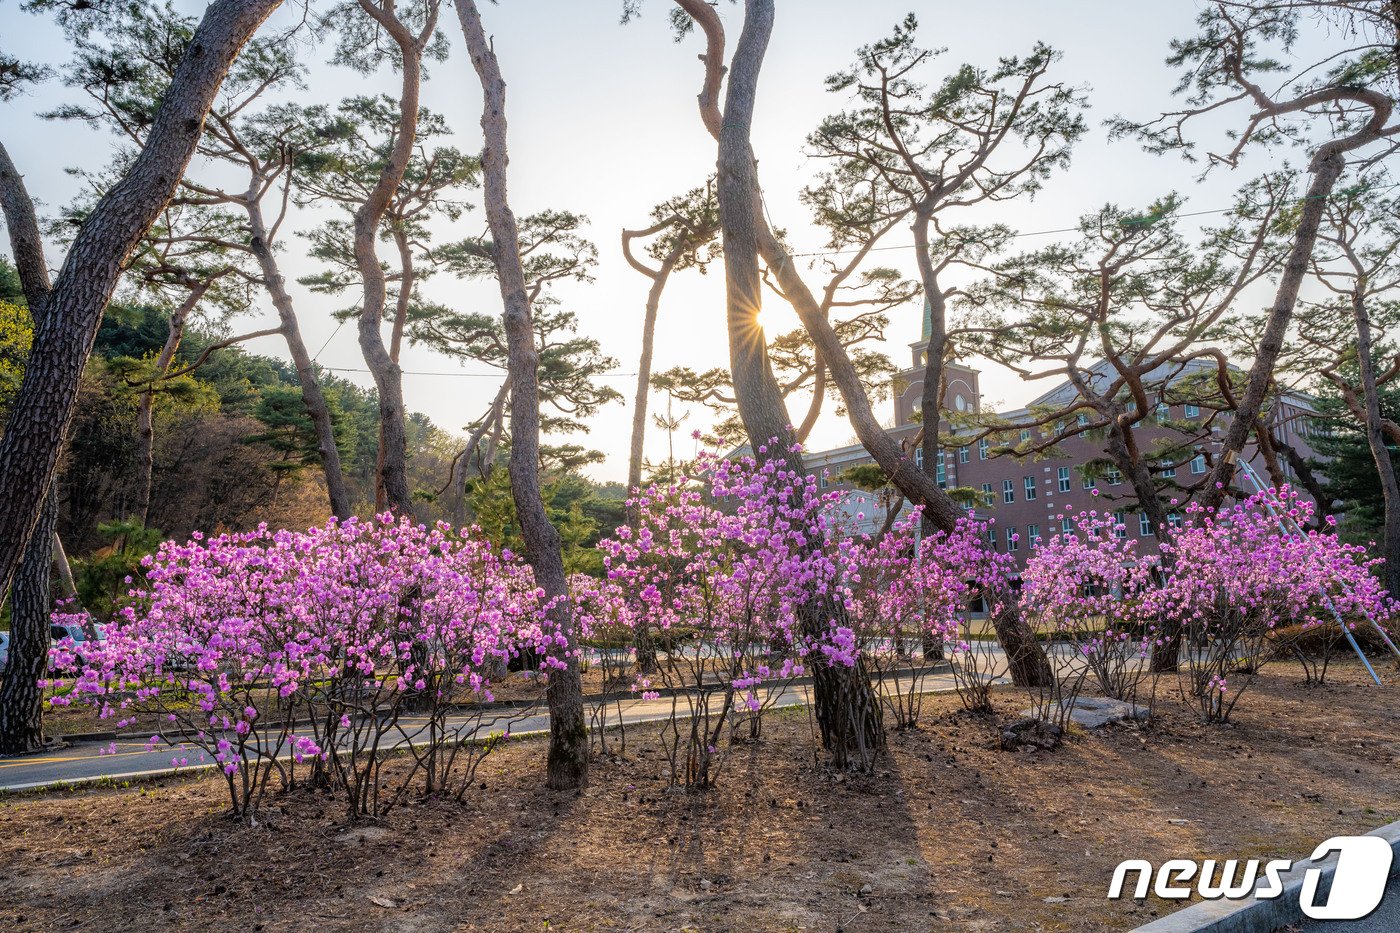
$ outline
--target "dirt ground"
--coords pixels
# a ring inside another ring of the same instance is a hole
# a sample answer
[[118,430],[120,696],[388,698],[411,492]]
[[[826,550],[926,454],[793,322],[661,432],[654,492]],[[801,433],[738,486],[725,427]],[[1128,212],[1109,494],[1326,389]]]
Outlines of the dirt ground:
[[[1089,931],[1130,929],[1178,906],[1154,900],[1110,902],[1104,897],[1115,865],[1125,858],[1302,856],[1329,835],[1362,831],[1400,818],[1400,737],[1396,736],[1398,687],[1370,688],[1357,665],[1334,666],[1327,687],[1304,687],[1295,665],[1271,667],[1237,708],[1233,726],[1205,727],[1173,695],[1162,699],[1155,723],[1079,734],[1055,752],[1008,753],[997,750],[996,720],[962,713],[955,696],[930,697],[921,729],[892,736],[889,754],[870,777],[837,776],[813,764],[806,713],[772,715],[759,742],[734,748],[715,790],[699,795],[664,792],[662,757],[648,744],[654,725],[630,729],[627,761],[595,759],[589,789],[562,795],[542,788],[543,744],[521,742],[488,759],[476,798],[464,806],[434,800],[395,811],[385,825],[346,824],[339,801],[301,790],[271,800],[264,826],[243,829],[227,820],[221,786],[206,777],[186,777],[128,789],[99,789],[0,799],[0,926],[14,930],[236,930],[543,931]],[[1027,704],[1023,693],[1005,688],[996,695],[999,718],[1010,719]]]

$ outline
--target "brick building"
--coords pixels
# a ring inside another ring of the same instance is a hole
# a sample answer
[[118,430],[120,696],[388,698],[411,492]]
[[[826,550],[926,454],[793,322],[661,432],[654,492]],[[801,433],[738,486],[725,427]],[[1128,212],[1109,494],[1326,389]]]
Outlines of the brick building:
[[[998,551],[1013,553],[1023,565],[1038,537],[1047,539],[1067,524],[1063,517],[1088,507],[1113,510],[1125,528],[1119,533],[1142,538],[1145,551],[1156,549],[1149,521],[1136,505],[1131,485],[1113,470],[1094,478],[1083,467],[1105,456],[1100,440],[1081,435],[1061,441],[1054,456],[1020,458],[997,451],[998,443],[987,440],[961,447],[945,446],[936,474],[943,488],[965,487],[978,493],[975,511],[979,518],[993,518],[991,541]],[[884,520],[886,510],[878,495],[854,488],[841,477],[852,466],[873,462],[863,446],[856,444],[803,455],[809,470],[823,474],[822,487],[844,490],[841,511],[862,531],[875,531]],[[912,365],[893,379],[894,422],[890,434],[910,446],[921,428],[913,419],[921,399],[928,324],[926,319],[923,339],[911,345]],[[1305,457],[1313,455],[1308,440],[1311,407],[1304,396],[1287,395],[1275,414],[1275,434]],[[982,412],[978,370],[954,363],[947,368],[947,408],[964,413]],[[1029,410],[1071,401],[1077,393],[1067,381],[1031,402],[1026,408],[999,414],[1004,421],[1031,420]],[[1145,445],[1170,434],[1180,443],[1186,435],[1155,420],[1137,425],[1138,438]],[[1210,414],[1193,405],[1160,406],[1161,420],[1196,421]],[[1208,461],[1203,453],[1177,469],[1184,485],[1208,472]],[[999,443],[1008,445],[1033,438],[1032,432],[1049,429],[1018,429]],[[1244,450],[1261,477],[1268,477],[1254,443]],[[1221,417],[1211,431],[1216,444],[1228,421]],[[951,429],[946,415],[940,420],[944,434]],[[914,458],[922,468],[922,450],[914,450]],[[1213,362],[1198,365],[1214,371]],[[1099,374],[1107,380],[1105,363]],[[1196,449],[1210,448],[1210,440]]]

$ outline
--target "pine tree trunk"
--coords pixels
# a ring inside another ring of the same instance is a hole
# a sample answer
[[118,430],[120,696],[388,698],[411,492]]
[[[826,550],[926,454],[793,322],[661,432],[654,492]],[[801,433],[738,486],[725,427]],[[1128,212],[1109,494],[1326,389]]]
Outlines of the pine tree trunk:
[[[633,234],[623,231],[623,252],[632,265],[652,279],[645,306],[629,453],[627,486],[629,501],[641,493],[643,453],[649,402],[650,379],[653,359],[655,330],[661,296],[675,266],[683,254],[687,241],[685,234],[678,234],[675,243],[657,270],[651,270],[634,260],[630,251],[629,242]],[[647,625],[643,624],[635,628],[633,640],[637,671],[642,674],[653,674],[657,668],[656,646]],[[634,502],[626,507],[627,524],[635,531],[640,525],[640,508]],[[644,233],[666,228],[664,222]]]
[[[38,682],[45,674],[49,645],[49,625],[52,602],[49,590],[51,565],[58,565],[68,599],[77,597],[71,571],[57,533],[58,497],[52,488],[45,499],[36,529],[24,553],[11,590],[11,637],[7,665],[0,688],[0,754],[22,754],[43,748],[42,693]],[[37,216],[23,180],[4,147],[0,144],[0,212],[5,219],[16,267],[35,328],[43,319],[52,290]]]
[[375,383],[378,399],[380,437],[376,475],[376,506],[410,518],[416,514],[407,477],[407,432],[401,368],[384,342],[382,327],[387,298],[387,280],[376,249],[381,223],[394,193],[404,176],[416,144],[420,101],[423,41],[432,36],[437,7],[431,3],[428,24],[416,35],[408,30],[391,9],[386,10],[367,0],[360,0],[360,7],[391,35],[400,53],[401,88],[398,101],[399,113],[393,145],[375,185],[354,214],[353,247],[356,265],[363,284],[363,300],[358,319],[358,337],[363,357]]
[[261,179],[255,178],[245,201],[251,230],[250,247],[259,264],[264,284],[279,316],[282,334],[287,344],[296,371],[304,405],[313,424],[332,514],[342,520],[351,517],[353,511],[344,476],[330,411],[321,388],[314,363],[303,340],[292,299],[276,258],[267,241],[267,229],[260,205],[255,194],[261,187]]
[[[685,236],[677,236],[675,245],[657,270],[642,270],[652,278],[646,301],[642,331],[642,339],[629,450],[627,485],[629,496],[640,490],[644,443],[648,412],[650,381],[654,349],[655,330],[661,297],[670,275],[685,246]],[[627,514],[628,522],[635,530],[639,516],[636,507],[629,507]],[[628,235],[624,233],[624,251]],[[635,268],[643,268],[638,264],[634,263]]]
[[43,748],[43,693],[39,682],[45,676],[50,644],[52,545],[57,528],[58,504],[56,495],[50,492],[43,506],[32,541],[19,566],[10,592],[11,620],[9,660],[0,689],[0,755],[27,754]]
[[[746,5],[744,25],[732,59],[719,146],[717,191],[726,276],[726,309],[732,379],[741,419],[757,460],[780,460],[794,482],[802,482],[805,472],[783,398],[768,357],[765,337],[758,317],[761,307],[761,286],[758,263],[761,209],[755,166],[749,141],[759,74],[772,28],[774,11],[771,0],[751,0]],[[884,748],[885,737],[881,709],[864,667],[831,665],[822,654],[812,658],[814,705],[824,744],[838,768],[853,762],[868,765],[874,753]],[[832,620],[832,602],[815,594],[800,615],[804,634],[813,639],[825,638]]]
[[124,261],[171,196],[202,134],[203,122],[231,63],[247,39],[277,7],[281,0],[216,0],[207,9],[184,54],[154,120],[146,144],[121,179],[106,193],[79,229],[52,290],[0,448],[0,530],[0,592],[9,587],[42,514],[75,405],[81,374],[90,354],[104,310],[122,272]]
[[547,695],[550,717],[550,740],[547,767],[547,786],[559,790],[580,788],[587,783],[588,745],[575,636],[559,533],[550,521],[541,494],[539,478],[540,407],[538,377],[539,360],[519,246],[518,226],[508,201],[507,184],[508,154],[504,80],[473,0],[455,0],[470,56],[483,90],[483,189],[487,217],[495,246],[495,262],[502,299],[511,386],[511,443],[509,467],[513,497],[528,558],[550,609],[550,616],[565,637],[564,668],[550,672]]
[[1260,415],[1287,332],[1303,281],[1311,267],[1311,260],[1328,199],[1346,164],[1342,153],[1337,152],[1318,160],[1312,168],[1313,176],[1300,213],[1292,247],[1277,286],[1276,295],[1257,349],[1247,385],[1223,440],[1223,446],[1205,482],[1199,501],[1205,508],[1218,508],[1225,499],[1235,469],[1229,455],[1242,451]]
[[1397,478],[1395,464],[1386,446],[1373,355],[1370,321],[1363,298],[1363,283],[1358,281],[1352,296],[1353,314],[1357,332],[1357,359],[1365,410],[1364,428],[1377,471],[1383,495],[1383,539],[1386,587],[1392,596],[1400,596],[1400,482]]
[[76,584],[72,569],[56,526],[52,539],[52,558],[55,571],[59,582],[60,596],[66,600],[73,600],[77,598],[77,591]]

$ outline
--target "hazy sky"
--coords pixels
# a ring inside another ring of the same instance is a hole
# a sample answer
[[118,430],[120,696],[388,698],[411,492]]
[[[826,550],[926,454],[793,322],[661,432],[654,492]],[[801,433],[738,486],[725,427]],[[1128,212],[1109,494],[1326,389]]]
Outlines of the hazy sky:
[[[1062,228],[1109,201],[1141,206],[1173,189],[1187,196],[1190,211],[1227,206],[1234,187],[1267,166],[1258,160],[1197,182],[1199,166],[1142,153],[1133,142],[1109,142],[1100,122],[1116,113],[1145,118],[1169,107],[1174,77],[1162,63],[1169,38],[1189,32],[1198,4],[1185,0],[1150,3],[1116,0],[1010,0],[975,3],[902,0],[778,0],[776,26],[760,84],[754,139],[768,209],[799,253],[824,244],[797,195],[822,166],[804,155],[804,137],[845,99],[824,92],[823,77],[851,63],[854,48],[882,37],[909,10],[919,15],[921,45],[948,49],[929,75],[935,79],[962,62],[992,66],[998,56],[1024,53],[1039,39],[1064,52],[1054,75],[1088,90],[1094,128],[1076,149],[1071,167],[1051,180],[1036,201],[965,213],[959,222],[1005,222],[1025,232]],[[675,43],[668,29],[666,0],[646,0],[640,20],[620,26],[621,0],[503,0],[481,6],[508,84],[512,197],[517,214],[558,207],[587,214],[601,261],[593,284],[570,284],[558,292],[625,375],[635,373],[643,302],[649,282],[624,263],[618,242],[621,228],[645,226],[653,204],[700,183],[713,169],[716,148],[699,121],[695,100],[700,83],[699,36]],[[36,114],[80,95],[56,81],[0,109],[0,133],[45,214],[53,214],[72,198],[73,182],[65,168],[100,168],[112,139],[82,126],[43,121]],[[684,364],[698,369],[725,364],[722,269],[702,277],[691,271],[674,278],[664,298],[657,334],[656,370]],[[442,22],[453,49],[449,61],[432,66],[423,104],[447,117],[461,149],[479,149],[480,91],[449,7]],[[405,375],[407,403],[450,431],[459,429],[487,406],[499,377]],[[336,330],[328,311],[341,304],[293,285],[307,342],[327,367],[363,368],[352,324]],[[61,67],[67,53],[62,37],[46,20],[22,13],[15,2],[0,2],[0,48],[11,54]],[[606,452],[609,460],[591,471],[600,479],[624,477],[634,376],[619,375],[611,380],[629,399],[598,415],[585,442]],[[369,80],[324,62],[320,52],[304,100],[331,103],[351,93],[397,90],[388,72]],[[440,275],[426,288],[431,298],[460,307],[499,313],[494,284],[464,284]],[[987,406],[1014,407],[1046,390],[985,364],[982,385]],[[919,333],[920,309],[912,304],[895,314],[887,350],[901,367]],[[404,369],[439,374],[466,369],[419,346],[404,351]],[[828,414],[811,439],[815,447],[846,443],[853,433],[845,421]],[[771,333],[797,326],[791,310],[769,299],[763,318]],[[478,233],[484,221],[479,209],[436,231],[443,238]],[[290,279],[315,270],[292,241],[282,260]],[[911,250],[882,252],[879,262],[916,275]],[[234,325],[244,331],[273,322],[275,313],[264,299],[258,313]],[[721,3],[732,46],[738,33],[742,5]],[[255,351],[286,356],[280,337],[249,344]],[[653,430],[647,451],[662,456],[666,438]],[[1025,248],[1046,244],[1051,236],[1020,239]],[[685,428],[706,423],[708,414],[698,411]],[[372,385],[366,373],[345,373],[362,384]],[[58,248],[50,246],[50,263],[59,265]]]

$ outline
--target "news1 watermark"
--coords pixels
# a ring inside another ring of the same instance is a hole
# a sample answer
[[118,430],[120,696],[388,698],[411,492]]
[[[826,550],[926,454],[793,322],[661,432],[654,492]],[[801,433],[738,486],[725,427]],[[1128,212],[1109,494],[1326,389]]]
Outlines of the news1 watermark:
[[[1135,875],[1131,898],[1144,899],[1150,891],[1162,899],[1183,900],[1196,894],[1205,900],[1234,900],[1250,897],[1266,900],[1282,897],[1287,887],[1282,875],[1294,867],[1293,860],[1209,860],[1171,859],[1156,867],[1144,859],[1125,860],[1116,867],[1107,895],[1110,900],[1122,898],[1130,875]],[[1299,905],[1305,917],[1321,920],[1355,920],[1365,918],[1378,907],[1385,893],[1393,858],[1391,844],[1379,836],[1337,836],[1322,842],[1309,857],[1315,862],[1335,852],[1337,860],[1329,891],[1318,900],[1323,868],[1306,868],[1299,894]]]

